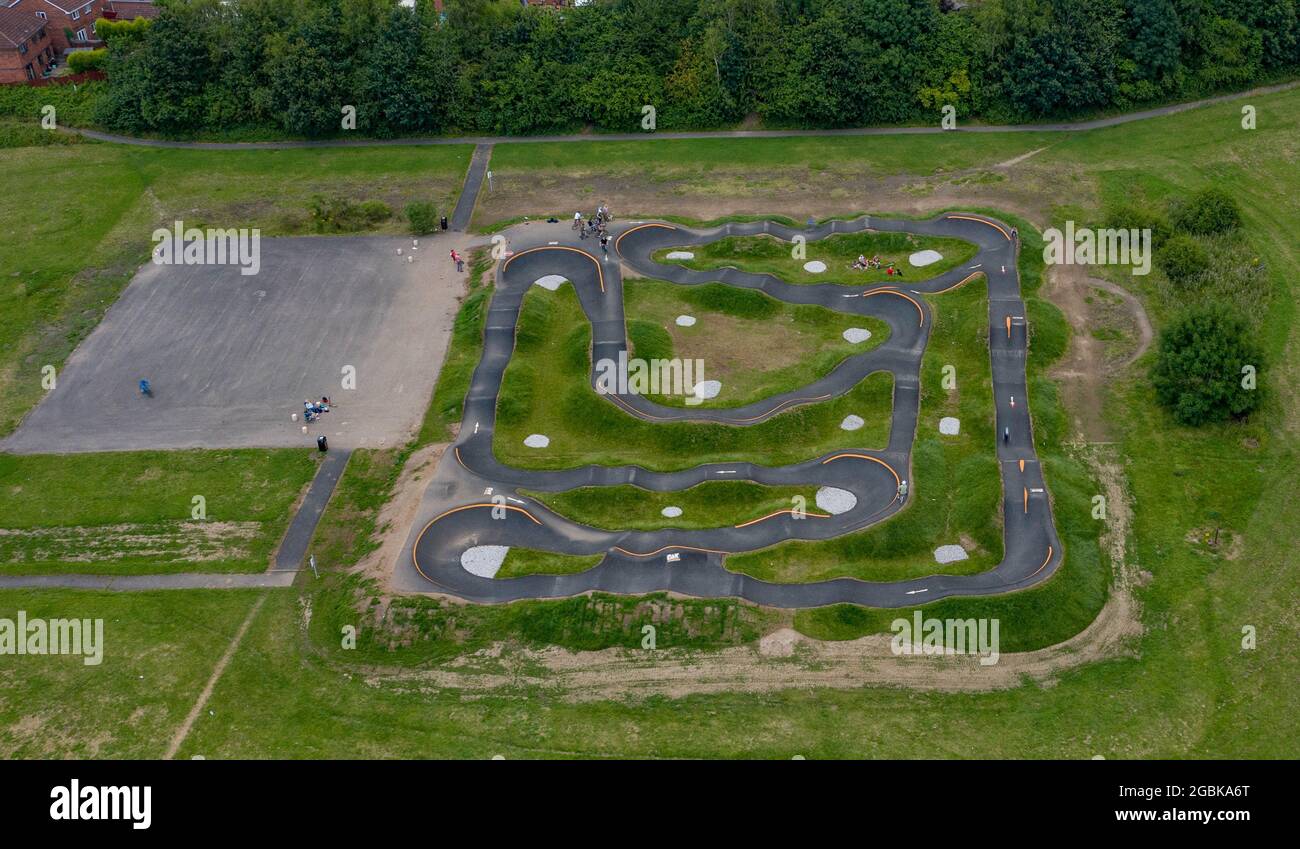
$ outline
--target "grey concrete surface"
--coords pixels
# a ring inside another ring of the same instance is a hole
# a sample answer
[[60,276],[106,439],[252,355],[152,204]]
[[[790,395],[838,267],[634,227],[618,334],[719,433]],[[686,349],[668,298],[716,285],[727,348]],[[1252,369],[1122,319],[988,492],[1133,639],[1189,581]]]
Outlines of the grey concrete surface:
[[[243,277],[236,266],[144,266],[97,328],[71,356],[50,393],[0,447],[18,454],[185,448],[312,446],[321,433],[337,448],[392,446],[404,442],[421,422],[446,348],[462,285],[446,255],[449,236],[423,238],[412,255],[412,239],[401,237],[298,237],[261,240],[261,272]],[[303,400],[328,395],[336,406],[302,434]],[[344,367],[355,368],[355,389],[343,388]],[[153,398],[143,397],[137,387],[141,377],[152,382]]]

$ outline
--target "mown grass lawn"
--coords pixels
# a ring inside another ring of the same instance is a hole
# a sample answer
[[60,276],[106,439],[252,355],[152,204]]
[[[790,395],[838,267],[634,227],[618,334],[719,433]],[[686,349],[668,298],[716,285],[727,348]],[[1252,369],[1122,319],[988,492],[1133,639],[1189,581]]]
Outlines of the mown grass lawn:
[[[720,284],[686,287],[662,281],[637,278],[624,281],[629,356],[648,361],[677,359],[698,361],[704,370],[694,375],[695,380],[718,380],[722,387],[717,397],[696,405],[704,408],[741,406],[800,388],[828,374],[848,357],[875,349],[890,336],[890,328],[882,319],[839,313],[814,305],[790,305],[755,290],[738,289]],[[686,406],[686,395],[646,393],[653,401],[670,406]],[[851,328],[866,330],[872,335],[863,342],[850,342],[842,335]],[[678,326],[677,318],[684,315],[696,319],[692,326]]]
[[[769,515],[777,511],[793,509],[801,504],[809,512],[820,512],[815,503],[816,486],[766,486],[748,481],[710,481],[677,492],[656,492],[629,485],[610,487],[585,487],[560,493],[550,493],[527,490],[521,491],[565,517],[589,526],[612,530],[703,529],[732,526]],[[682,511],[680,516],[668,517],[661,513],[667,507],[677,507]]]
[[0,455],[0,574],[71,572],[124,574],[185,571],[264,571],[291,518],[293,505],[316,471],[317,463],[312,451],[243,449],[216,451],[136,452],[62,455]]
[[[553,292],[535,286],[525,297],[518,324],[516,350],[503,378],[493,448],[499,460],[512,466],[537,469],[567,468],[587,464],[635,464],[657,470],[675,470],[710,462],[749,461],[771,466],[807,460],[839,447],[880,448],[887,442],[892,404],[892,377],[883,371],[869,375],[845,395],[824,402],[798,407],[748,427],[701,423],[662,423],[639,420],[599,395],[589,386],[591,329],[570,283]],[[838,425],[850,413],[860,415],[867,423],[859,431],[845,432]],[[551,442],[544,450],[525,447],[523,439],[532,434],[546,435]]]
[[598,564],[604,555],[573,555],[516,547],[510,547],[496,577],[504,579],[537,574],[546,575],[569,574],[582,572]]
[[[999,562],[1003,552],[1000,510],[1001,485],[995,451],[993,398],[987,337],[988,298],[981,278],[951,292],[929,298],[934,322],[921,369],[921,403],[917,437],[914,443],[912,491],[908,507],[880,524],[839,538],[822,541],[790,541],[771,548],[728,557],[727,567],[768,581],[798,582],[847,577],[884,581],[938,574],[967,574],[984,571]],[[969,559],[939,566],[933,559],[934,548],[944,544],[961,544],[972,553]],[[939,435],[939,420],[947,415],[960,419],[958,436]],[[944,368],[952,365],[955,382],[951,389],[944,388]]]
[[[900,284],[927,280],[968,262],[979,250],[975,244],[960,239],[886,232],[863,232],[852,234],[840,234],[807,243],[803,255],[794,257],[791,243],[769,235],[731,236],[703,245],[685,245],[656,251],[653,258],[658,261],[703,271],[732,267],[748,272],[772,274],[790,283],[837,283],[849,285]],[[929,265],[917,267],[910,264],[909,256],[923,250],[937,251],[942,258]],[[879,258],[882,267],[858,270],[851,267],[860,255],[869,260]],[[806,270],[805,262],[820,261],[827,267],[822,273]],[[675,251],[694,253],[694,257],[687,259],[668,257]],[[892,275],[886,270],[892,266],[896,272]]]

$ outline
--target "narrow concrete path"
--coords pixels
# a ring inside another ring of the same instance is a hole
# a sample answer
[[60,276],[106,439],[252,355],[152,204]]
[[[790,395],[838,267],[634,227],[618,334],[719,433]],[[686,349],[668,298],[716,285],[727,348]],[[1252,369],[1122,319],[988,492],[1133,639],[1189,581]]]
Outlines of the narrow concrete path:
[[307,549],[324,510],[343,473],[351,454],[351,449],[333,449],[326,454],[298,511],[285,534],[276,557],[274,571],[291,571],[300,569],[307,554]]
[[475,148],[467,174],[450,222],[451,230],[463,232],[468,230],[480,190],[486,175],[491,156],[492,144],[480,143]]
[[417,146],[474,144],[478,146],[506,143],[525,143],[664,140],[675,139],[744,138],[769,138],[935,134],[939,133],[1068,132],[1098,129],[1177,113],[1246,97],[1277,93],[1300,86],[1300,80],[1296,80],[1203,99],[1101,118],[1072,122],[1006,125],[969,125],[946,131],[936,126],[874,127],[822,130],[742,130],[687,132],[583,134],[527,136],[416,137],[400,139],[340,139],[263,142],[196,142],[141,138],[68,127],[61,130],[105,142],[155,148],[181,148],[211,150],[267,150],[318,147],[344,148],[349,147]]

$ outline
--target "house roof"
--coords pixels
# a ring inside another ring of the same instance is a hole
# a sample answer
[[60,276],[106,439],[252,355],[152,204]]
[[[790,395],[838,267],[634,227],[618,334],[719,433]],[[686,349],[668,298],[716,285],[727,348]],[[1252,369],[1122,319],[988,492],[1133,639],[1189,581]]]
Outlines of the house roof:
[[0,49],[15,49],[30,38],[45,26],[47,22],[39,18],[32,12],[13,6],[6,6],[0,5]]
[[45,3],[58,9],[66,14],[70,14],[74,11],[84,8],[92,0],[58,0],[58,3],[54,0],[44,0]]
[[115,12],[119,19],[131,20],[137,18],[156,18],[159,14],[159,8],[153,4],[152,0],[110,0],[109,9]]

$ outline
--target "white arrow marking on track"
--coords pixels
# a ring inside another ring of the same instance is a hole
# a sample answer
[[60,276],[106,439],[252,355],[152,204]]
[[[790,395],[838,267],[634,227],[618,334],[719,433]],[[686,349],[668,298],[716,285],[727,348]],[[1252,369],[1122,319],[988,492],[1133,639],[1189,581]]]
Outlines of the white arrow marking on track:
[[906,591],[905,594],[910,595],[928,592],[928,588],[921,589],[910,591]]

